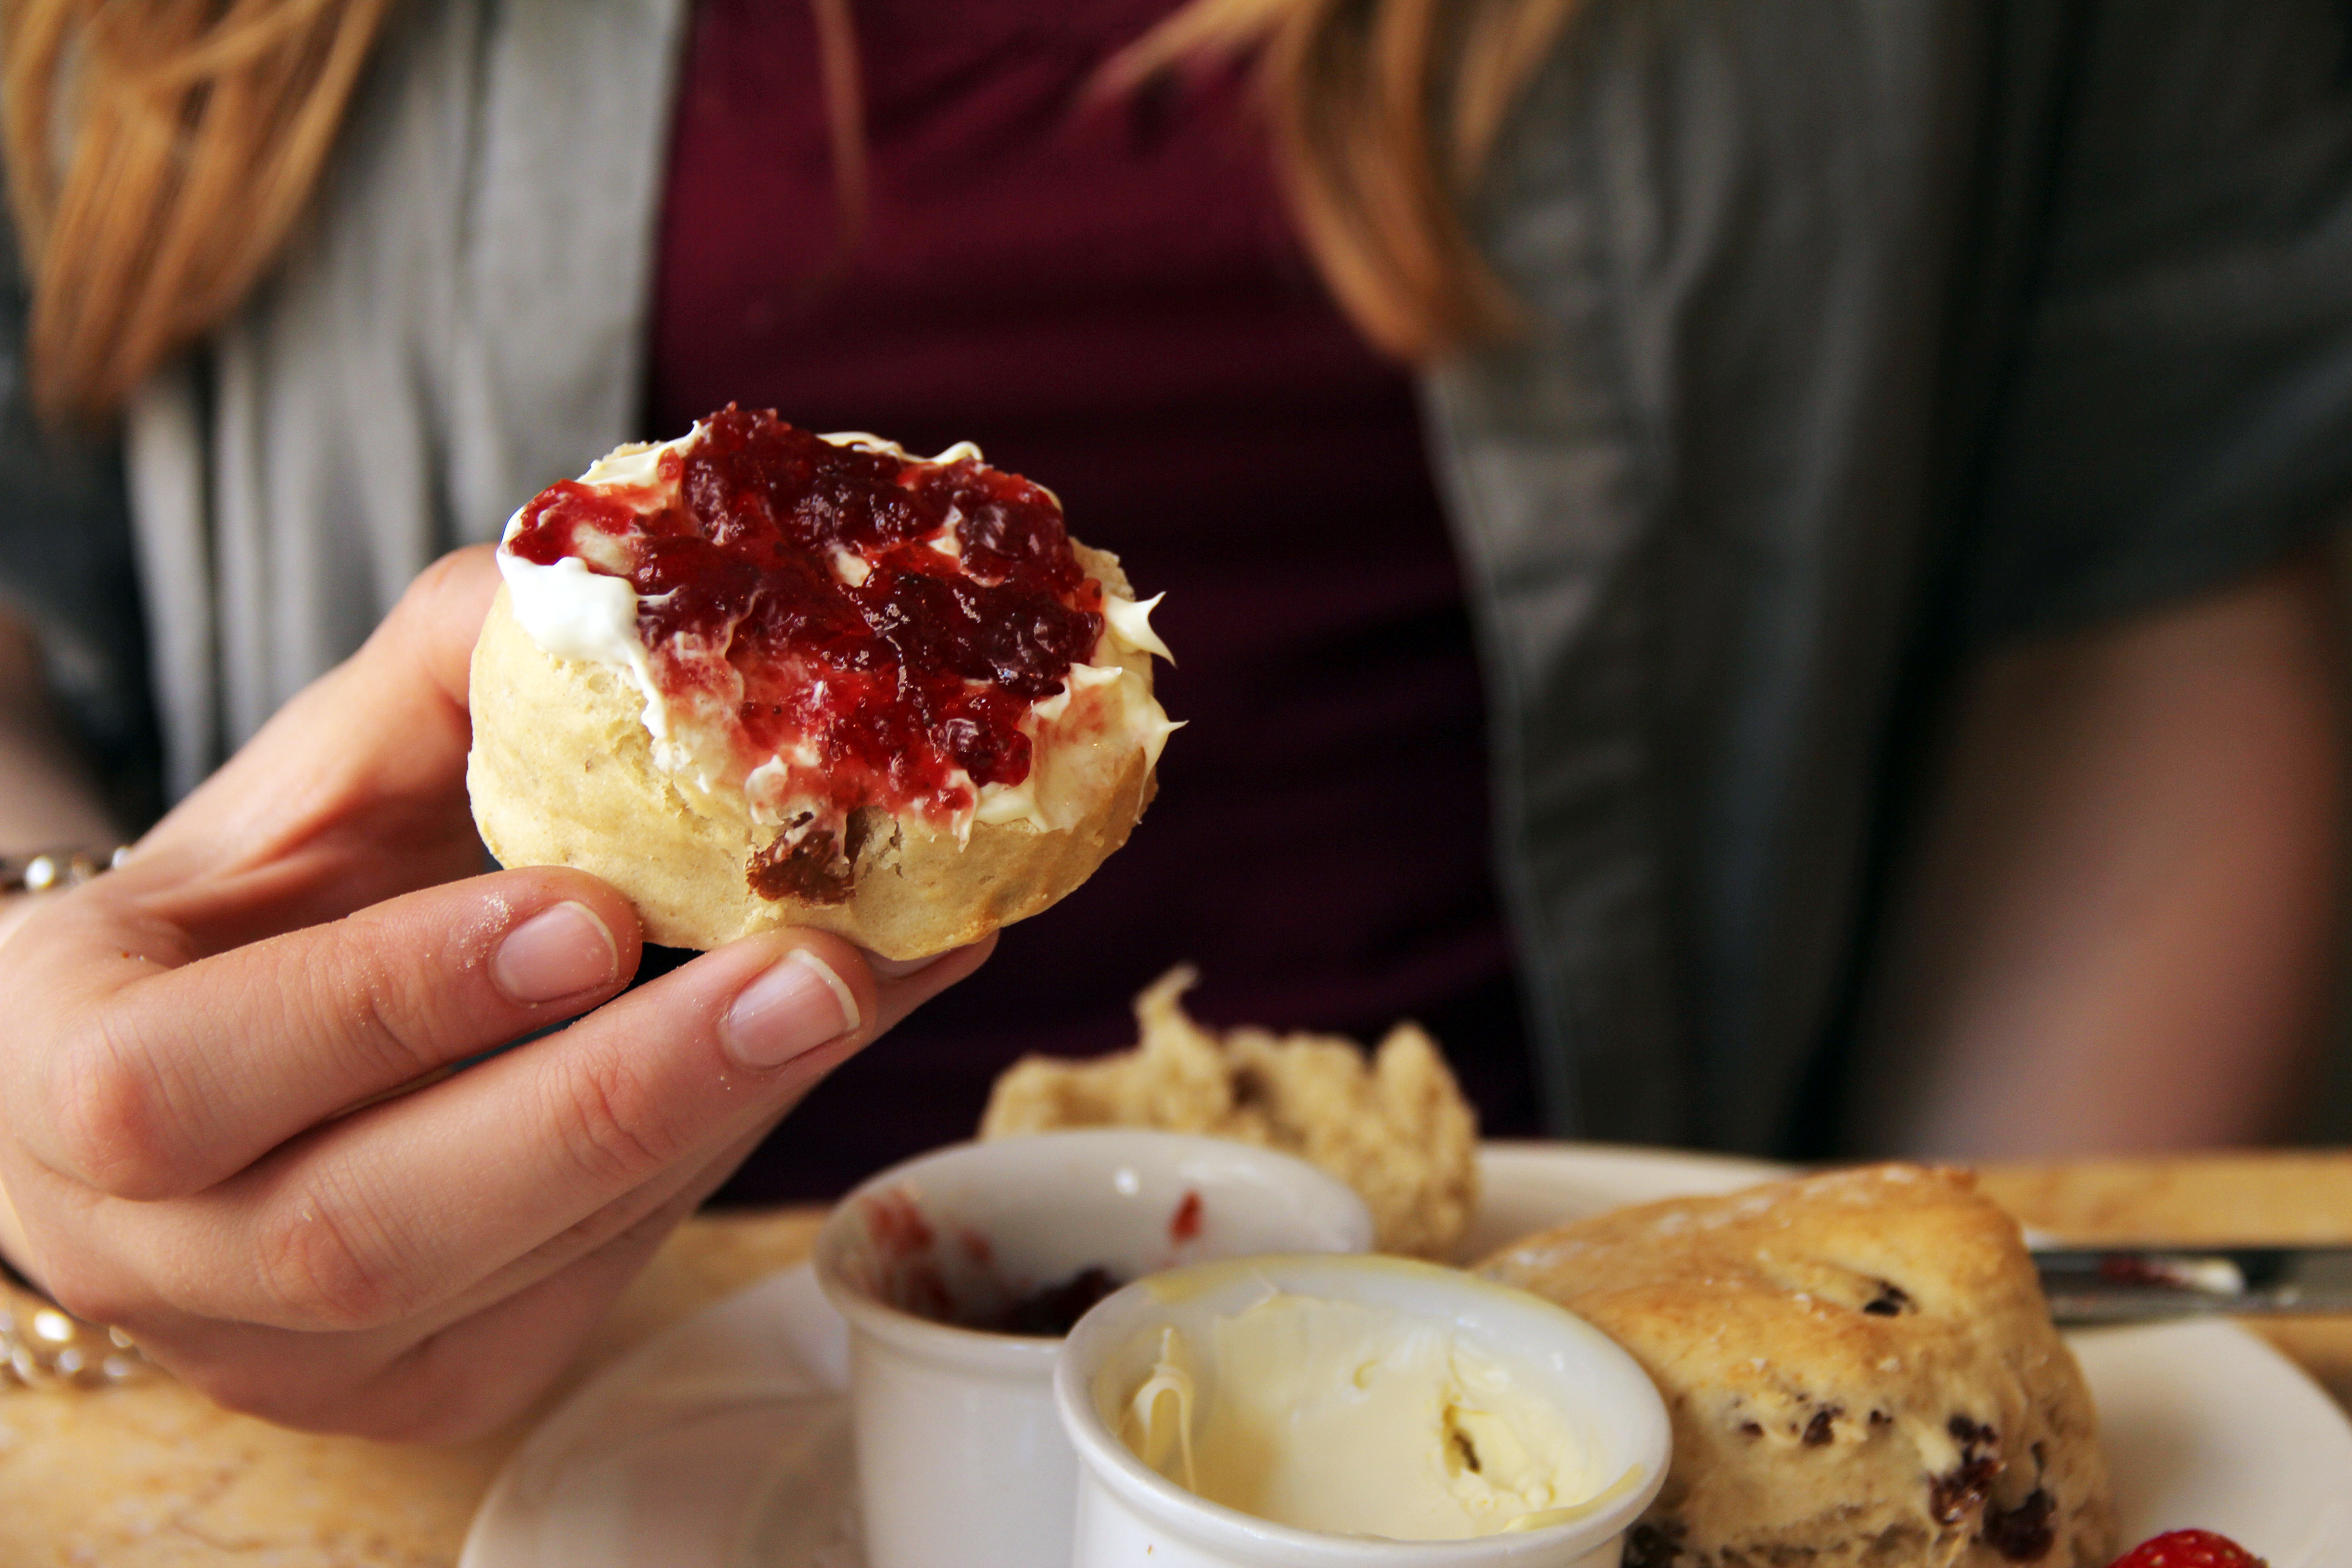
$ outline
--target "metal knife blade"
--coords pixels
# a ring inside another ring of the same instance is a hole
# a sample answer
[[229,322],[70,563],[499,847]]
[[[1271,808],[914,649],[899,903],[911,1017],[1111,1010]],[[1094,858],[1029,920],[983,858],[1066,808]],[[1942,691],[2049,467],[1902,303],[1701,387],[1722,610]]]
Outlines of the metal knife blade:
[[2252,1316],[2294,1313],[2352,1313],[2352,1247],[2252,1247],[2145,1245],[2093,1248],[2036,1247],[2032,1254],[2053,1318],[2069,1324],[2111,1323],[2209,1315]]

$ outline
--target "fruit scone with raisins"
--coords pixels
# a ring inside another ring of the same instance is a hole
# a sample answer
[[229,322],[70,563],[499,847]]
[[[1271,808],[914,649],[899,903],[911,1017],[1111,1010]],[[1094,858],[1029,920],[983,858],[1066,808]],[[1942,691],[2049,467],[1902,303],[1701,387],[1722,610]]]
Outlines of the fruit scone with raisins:
[[1587,1319],[1633,1353],[1666,1397],[1675,1439],[1669,1479],[1628,1540],[1625,1568],[2100,1568],[2116,1550],[2108,1483],[2087,1385],[2053,1323],[2018,1226],[1962,1171],[1890,1164],[1622,1209],[1525,1238],[1479,1264],[1480,1273],[1551,1299]]

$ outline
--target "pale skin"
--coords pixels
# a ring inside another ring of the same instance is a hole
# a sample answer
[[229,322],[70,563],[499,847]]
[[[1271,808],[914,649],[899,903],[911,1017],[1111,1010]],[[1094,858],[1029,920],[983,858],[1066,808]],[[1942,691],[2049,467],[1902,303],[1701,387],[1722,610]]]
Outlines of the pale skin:
[[[126,867],[72,892],[18,901],[0,957],[9,1047],[0,1055],[0,1237],[9,1258],[79,1315],[126,1328],[157,1362],[229,1406],[297,1426],[406,1439],[462,1439],[507,1421],[544,1387],[657,1244],[826,1072],[984,959],[987,942],[918,965],[883,963],[824,932],[789,931],[737,942],[624,996],[642,943],[628,901],[595,878],[555,868],[483,874],[464,794],[467,660],[497,580],[487,551],[472,551],[429,571],[362,652],[299,697],[225,769],[142,839]],[[573,1026],[404,1094],[421,1079],[547,1024],[578,1016]],[[71,784],[62,752],[36,736],[5,754]],[[29,825],[41,843],[73,825],[64,813]],[[0,801],[36,800],[0,778]]]
[[1892,945],[1851,1125],[1876,1150],[1972,1160],[2254,1144],[2293,1135],[2331,1021],[2336,975],[2345,738],[2337,582],[2326,558],[2314,551],[2222,593],[2097,629],[2035,640],[1990,655],[1967,682],[1917,856],[1895,917]]

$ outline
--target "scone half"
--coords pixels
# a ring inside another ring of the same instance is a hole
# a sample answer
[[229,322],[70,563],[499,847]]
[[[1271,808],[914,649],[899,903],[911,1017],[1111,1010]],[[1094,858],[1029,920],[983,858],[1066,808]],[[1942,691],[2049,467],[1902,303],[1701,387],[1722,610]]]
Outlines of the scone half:
[[[708,545],[697,527],[727,540],[731,520],[681,519],[706,429],[666,447],[625,449],[516,514],[499,554],[503,584],[475,651],[469,684],[474,735],[467,778],[478,831],[502,865],[569,865],[607,879],[633,900],[651,942],[699,949],[783,926],[829,930],[888,958],[915,958],[971,942],[1059,900],[1122,844],[1153,794],[1155,761],[1171,725],[1150,693],[1151,657],[1161,648],[1115,558],[1067,540],[1047,492],[979,467],[976,452],[923,464],[871,437],[812,437],[755,426],[744,442],[821,441],[947,486],[975,467],[987,484],[1033,504],[1032,531],[1066,563],[1047,584],[1066,625],[1099,626],[1082,654],[1029,675],[1043,696],[1007,698],[968,676],[942,675],[878,591],[893,570],[934,598],[942,582],[1004,615],[1000,583],[963,588],[957,572],[981,551],[950,489],[932,533],[824,541],[817,568],[791,562],[795,612],[881,633],[839,647],[778,636],[767,668],[747,626],[780,616],[736,571],[737,616],[670,626],[657,611],[681,592],[660,574],[682,551],[735,572],[725,544]],[[976,782],[937,745],[991,721],[1028,760],[1018,779]],[[551,498],[578,510],[618,505],[652,542],[573,522],[552,562],[527,559]],[[903,755],[876,753],[846,690],[905,691],[929,703],[899,702]],[[795,701],[818,716],[803,729],[767,715]],[[905,656],[915,672],[876,672],[877,648]],[[946,703],[949,716],[908,724],[902,715]],[[1038,656],[1016,644],[1000,660]]]

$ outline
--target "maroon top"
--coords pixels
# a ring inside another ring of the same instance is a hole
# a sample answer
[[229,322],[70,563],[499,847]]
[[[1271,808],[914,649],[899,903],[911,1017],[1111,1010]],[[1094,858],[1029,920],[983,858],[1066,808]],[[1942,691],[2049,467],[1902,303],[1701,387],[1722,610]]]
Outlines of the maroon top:
[[659,253],[648,434],[668,437],[727,402],[772,408],[806,429],[867,429],[929,453],[962,438],[1058,493],[1076,537],[1119,554],[1140,594],[1168,594],[1154,620],[1181,663],[1160,670],[1157,694],[1186,728],[1167,743],[1159,798],[1128,846],[1061,906],[1006,931],[995,959],[818,1089],[730,1187],[738,1198],[827,1194],[886,1163],[971,1132],[993,1075],[1024,1051],[1081,1056],[1132,1042],[1129,997],[1171,963],[1195,961],[1205,975],[1192,1004],[1210,1021],[1342,1030],[1370,1040],[1399,1016],[1419,1017],[1443,1043],[1495,1134],[1534,1130],[1534,1089],[1488,859],[1482,699],[1461,592],[1405,375],[1366,351],[1327,300],[1291,237],[1238,79],[1219,78],[1106,104],[1087,98],[1100,64],[1173,7],[1170,0],[860,0],[858,19],[870,153],[867,232],[845,262],[838,258],[830,157],[809,7],[764,0],[699,0],[686,63]]

